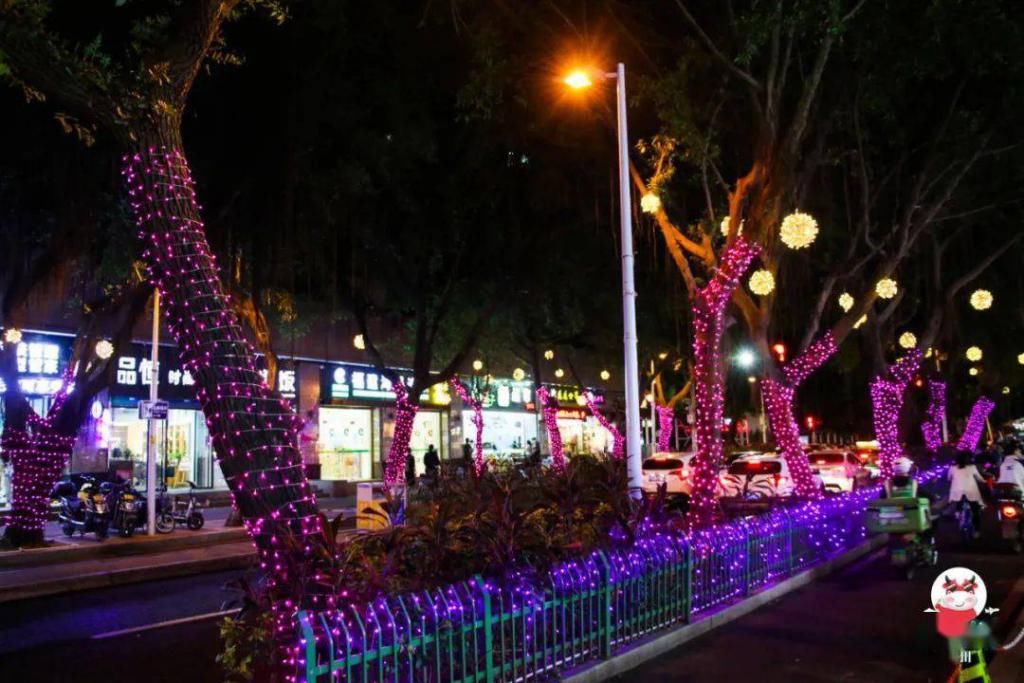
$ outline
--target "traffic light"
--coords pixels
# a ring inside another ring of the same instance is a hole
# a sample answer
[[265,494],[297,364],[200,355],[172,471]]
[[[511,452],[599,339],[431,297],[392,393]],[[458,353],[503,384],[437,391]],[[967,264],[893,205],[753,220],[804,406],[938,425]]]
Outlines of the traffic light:
[[779,363],[784,363],[786,359],[787,347],[782,342],[777,342],[771,346],[771,350],[773,354]]

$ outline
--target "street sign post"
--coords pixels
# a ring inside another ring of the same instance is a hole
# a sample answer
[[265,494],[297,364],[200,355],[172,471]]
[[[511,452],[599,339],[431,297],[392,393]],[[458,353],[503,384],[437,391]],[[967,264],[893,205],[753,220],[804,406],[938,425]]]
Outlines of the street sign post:
[[138,415],[139,419],[150,420],[167,420],[169,407],[169,402],[165,400],[147,400],[139,401],[138,406]]

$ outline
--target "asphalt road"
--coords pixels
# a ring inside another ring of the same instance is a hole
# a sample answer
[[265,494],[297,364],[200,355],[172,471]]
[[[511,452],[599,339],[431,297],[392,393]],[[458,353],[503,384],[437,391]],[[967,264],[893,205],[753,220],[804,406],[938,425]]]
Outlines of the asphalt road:
[[[622,677],[621,681],[677,681],[683,683],[717,683],[721,681],[891,683],[941,681],[949,674],[944,641],[935,632],[933,615],[924,613],[935,572],[922,572],[909,583],[896,577],[883,554],[874,554],[836,574],[825,578],[688,644]],[[220,647],[216,617],[151,628],[154,624],[218,612],[230,594],[221,587],[241,572],[221,572],[207,575],[111,588],[0,605],[0,681],[102,681],[110,683],[137,681],[211,682],[224,680],[214,659]],[[968,553],[961,552],[955,541],[941,537],[940,568],[961,565],[977,570],[988,585],[990,606],[1004,603],[1015,581],[1024,574],[1024,558],[1005,554],[980,544]],[[97,639],[93,636],[139,628],[143,629]]]

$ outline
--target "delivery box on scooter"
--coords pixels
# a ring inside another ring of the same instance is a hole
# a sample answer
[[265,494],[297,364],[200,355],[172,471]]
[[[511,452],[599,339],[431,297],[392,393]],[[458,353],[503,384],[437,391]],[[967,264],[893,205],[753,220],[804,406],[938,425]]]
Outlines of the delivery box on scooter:
[[869,502],[866,514],[866,525],[869,532],[874,533],[916,533],[925,531],[931,527],[929,501],[925,498],[883,498]]

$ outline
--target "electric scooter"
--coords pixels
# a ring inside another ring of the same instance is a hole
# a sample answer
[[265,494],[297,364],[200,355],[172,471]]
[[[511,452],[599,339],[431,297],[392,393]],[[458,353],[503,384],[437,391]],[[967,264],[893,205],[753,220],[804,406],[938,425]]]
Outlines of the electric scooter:
[[871,533],[887,533],[890,562],[907,580],[911,579],[918,567],[933,567],[937,565],[938,555],[932,525],[929,498],[917,496],[917,485],[911,476],[896,475],[886,485],[887,497],[872,501],[867,507],[866,526]]
[[993,496],[1000,528],[1001,539],[1013,553],[1021,553],[1024,549],[1024,524],[1022,524],[1022,514],[1024,514],[1024,491],[1014,483],[998,483],[993,486]]
[[87,533],[95,533],[97,540],[107,539],[110,520],[109,509],[104,495],[96,490],[91,481],[86,481],[82,486],[76,497],[66,496],[61,497],[61,506],[58,515],[58,520],[65,535],[71,538],[77,531],[82,537]]

